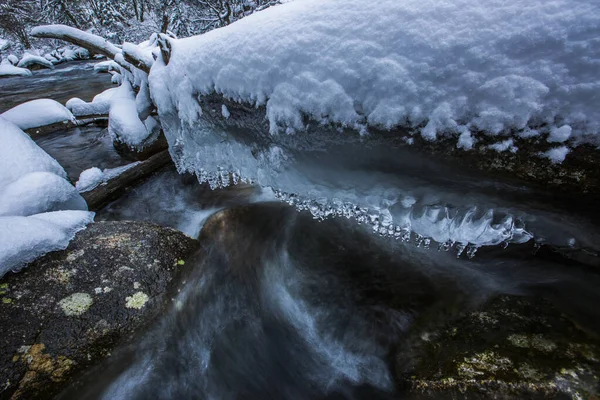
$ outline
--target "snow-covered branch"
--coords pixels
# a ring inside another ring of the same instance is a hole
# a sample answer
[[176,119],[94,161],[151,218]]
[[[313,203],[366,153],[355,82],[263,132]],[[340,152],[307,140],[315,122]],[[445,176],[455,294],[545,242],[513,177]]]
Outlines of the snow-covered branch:
[[63,40],[87,49],[92,53],[97,54],[101,54],[111,58],[114,58],[121,50],[107,40],[101,37],[78,29],[63,25],[44,25],[33,28],[31,32],[32,36],[40,38],[46,38]]

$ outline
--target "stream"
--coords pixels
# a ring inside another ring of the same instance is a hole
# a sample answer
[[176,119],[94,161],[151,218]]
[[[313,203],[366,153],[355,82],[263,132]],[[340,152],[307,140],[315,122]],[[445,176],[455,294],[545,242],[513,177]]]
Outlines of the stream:
[[[93,372],[93,377],[65,391],[60,398],[137,399],[200,398],[204,399],[271,398],[326,399],[349,398],[397,398],[403,391],[395,385],[389,357],[410,358],[405,348],[415,327],[437,322],[477,306],[498,293],[545,297],[586,330],[600,334],[600,272],[597,251],[600,247],[599,214],[594,199],[565,197],[515,181],[499,180],[452,163],[431,160],[411,150],[390,150],[379,144],[368,148],[346,145],[324,155],[320,152],[297,154],[297,171],[305,191],[291,194],[243,183],[212,190],[209,183],[199,184],[195,176],[178,174],[173,166],[165,168],[98,213],[95,220],[144,220],[178,229],[201,240],[201,251],[185,263],[179,292],[173,294],[173,304],[156,323]],[[53,71],[36,72],[33,77],[0,80],[0,111],[34,98],[47,97],[63,102],[74,96],[87,100],[111,85],[109,75],[94,74],[92,62],[62,64]],[[34,140],[61,163],[73,181],[88,167],[112,168],[130,163],[116,152],[105,128],[92,126],[59,131]],[[410,222],[410,232],[389,228],[381,218],[341,207],[324,214],[313,193],[323,193],[322,188],[373,194],[373,204],[380,204],[382,198],[396,202],[391,211],[397,220]],[[458,242],[465,236],[472,243],[494,243],[461,247]],[[495,240],[505,229],[511,229],[511,240]],[[535,252],[543,244],[552,244],[553,251]],[[452,243],[435,239],[454,234]]]

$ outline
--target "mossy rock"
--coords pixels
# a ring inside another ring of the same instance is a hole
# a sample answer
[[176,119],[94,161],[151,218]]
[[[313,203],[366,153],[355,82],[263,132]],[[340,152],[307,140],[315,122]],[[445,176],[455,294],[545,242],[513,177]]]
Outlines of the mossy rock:
[[182,262],[197,246],[198,242],[177,231],[144,222],[123,221],[93,223],[75,237],[66,250],[48,254],[32,263],[18,273],[9,273],[0,280],[0,328],[3,334],[0,340],[0,399],[48,399],[57,394],[71,378],[110,355],[114,347],[157,317],[169,301],[178,274],[186,266]]
[[412,363],[407,367],[406,357],[396,358],[399,383],[405,387],[417,398],[522,399],[526,398],[547,399],[597,399],[600,392],[600,341],[584,333],[549,303],[542,299],[512,296],[501,296],[487,303],[483,308],[432,332],[420,334],[413,349]]

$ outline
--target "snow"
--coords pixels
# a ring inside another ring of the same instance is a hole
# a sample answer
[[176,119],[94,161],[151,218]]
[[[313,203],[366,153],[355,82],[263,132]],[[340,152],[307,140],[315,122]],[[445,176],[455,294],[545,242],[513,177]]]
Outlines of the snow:
[[142,145],[148,135],[146,127],[139,117],[136,102],[136,98],[132,88],[128,81],[124,81],[118,89],[114,93],[112,97],[109,115],[109,131],[113,138],[134,147]]
[[28,68],[37,65],[46,68],[53,69],[54,65],[50,61],[43,57],[31,54],[25,54],[22,58],[17,65],[17,67],[22,68]]
[[92,101],[93,103],[100,102],[110,101],[110,100],[117,90],[119,88],[110,88],[100,93],[95,96],[94,97]]
[[18,126],[19,128],[24,130],[48,125],[61,122],[75,122],[75,118],[71,112],[63,105],[51,99],[38,99],[21,104],[1,114],[0,116]]
[[18,57],[13,54],[10,54],[7,58],[10,63],[15,66],[17,65],[19,61]]
[[228,119],[230,117],[230,113],[226,105],[224,103],[222,106],[222,116],[226,119]]
[[514,153],[518,150],[516,146],[514,146],[514,142],[513,139],[509,138],[501,142],[496,143],[489,146],[488,147],[488,148],[497,152],[499,152],[510,151]]
[[563,162],[565,159],[570,150],[569,148],[565,146],[561,146],[561,147],[554,148],[547,151],[541,154],[541,156],[548,158],[551,162],[555,164],[559,164]]
[[1,38],[0,39],[0,51],[3,51],[8,49],[11,45],[11,44],[8,40]]
[[20,216],[0,217],[0,277],[12,270],[17,269],[43,255],[49,252],[65,249],[76,233],[84,228],[93,221],[94,213],[85,211],[56,211],[24,217]]
[[135,59],[141,61],[146,68],[151,68],[154,62],[154,59],[152,55],[152,47],[147,47],[145,48],[132,43],[124,42],[122,48],[123,54],[127,55],[131,55]]
[[285,132],[288,126],[299,132],[305,129],[305,114],[317,121],[332,122],[360,130],[364,125],[388,129],[401,126],[413,128],[430,141],[441,135],[464,135],[463,144],[468,147],[467,128],[475,140],[479,134],[502,135],[537,127],[545,132],[569,124],[574,138],[594,142],[600,129],[600,100],[596,95],[600,85],[597,69],[600,51],[600,4],[596,1],[493,0],[484,4],[475,0],[380,0],[375,8],[360,0],[298,0],[256,13],[226,27],[195,37],[171,41],[172,49],[169,65],[156,62],[150,74],[151,91],[160,112],[177,112],[184,123],[193,124],[202,113],[195,97],[199,94],[220,93],[233,100],[265,105],[272,133]]
[[4,118],[0,115],[0,137],[2,141],[2,146],[0,146],[0,190],[8,184],[15,181],[21,177],[32,172],[49,172],[66,179],[67,175],[59,163],[42,150],[31,138],[15,125]]
[[90,168],[82,172],[76,184],[77,190],[81,193],[89,191],[106,182],[118,176],[129,169],[139,164],[141,162],[136,162],[120,167],[101,170],[99,168],[95,167]]
[[33,74],[28,69],[16,67],[12,65],[8,64],[4,64],[0,65],[0,77],[19,76],[30,76]]
[[564,125],[559,128],[555,127],[551,129],[550,134],[547,140],[549,142],[554,143],[552,142],[562,143],[566,141],[570,138],[572,132],[572,128],[568,125]]
[[65,248],[74,234],[93,219],[94,214],[87,212],[87,204],[72,185],[66,179],[67,175],[62,167],[51,157],[35,144],[32,139],[14,124],[0,116],[0,137],[2,141],[0,148],[0,277],[9,270],[17,268],[47,252]]
[[78,117],[94,115],[106,115],[109,113],[110,105],[110,101],[104,101],[92,102],[88,103],[78,98],[71,98],[65,105],[68,110],[75,116]]
[[60,60],[52,55],[50,54],[46,54],[45,53],[44,58],[49,61],[53,64],[57,64],[60,63]]
[[84,32],[78,29],[63,25],[45,25],[33,28],[31,32],[31,36],[41,36],[48,35],[61,36],[65,38],[75,38],[83,42],[90,43],[98,49],[105,53],[111,54],[113,56],[122,51],[113,44],[101,37],[90,33]]
[[94,70],[96,72],[121,71],[120,70],[120,68],[118,64],[112,60],[107,60],[109,61],[103,61],[96,64],[95,63]]
[[63,178],[55,174],[48,172],[32,172],[21,177],[3,187],[0,196],[0,216],[27,216],[48,211],[73,210],[82,210],[87,211],[87,205],[85,201],[79,194],[75,187]]

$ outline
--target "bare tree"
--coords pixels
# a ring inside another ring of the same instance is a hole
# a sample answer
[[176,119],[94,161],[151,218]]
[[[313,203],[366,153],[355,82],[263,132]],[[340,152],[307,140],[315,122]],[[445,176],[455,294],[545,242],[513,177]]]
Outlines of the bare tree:
[[31,2],[19,0],[4,0],[0,5],[0,29],[17,39],[25,48],[30,48],[31,44],[28,36],[28,32],[30,24],[38,22],[32,17],[36,14]]

